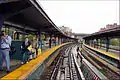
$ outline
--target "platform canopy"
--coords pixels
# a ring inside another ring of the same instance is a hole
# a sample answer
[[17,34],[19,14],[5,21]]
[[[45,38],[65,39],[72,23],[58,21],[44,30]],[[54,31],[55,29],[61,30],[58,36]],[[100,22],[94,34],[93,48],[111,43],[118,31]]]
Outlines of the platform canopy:
[[27,30],[38,31],[46,32],[46,33],[62,36],[67,37],[72,39],[72,38],[64,34],[52,21],[41,7],[39,3],[38,4],[37,0],[4,0],[0,1],[0,16],[1,14],[4,18],[4,25],[11,25],[11,26],[23,29],[23,28]]
[[116,37],[114,38],[120,37],[120,25],[119,25],[115,28],[106,30],[99,32],[94,33],[90,35],[84,37],[84,39],[91,39],[92,37],[92,39],[96,38],[107,37],[114,37],[112,38]]

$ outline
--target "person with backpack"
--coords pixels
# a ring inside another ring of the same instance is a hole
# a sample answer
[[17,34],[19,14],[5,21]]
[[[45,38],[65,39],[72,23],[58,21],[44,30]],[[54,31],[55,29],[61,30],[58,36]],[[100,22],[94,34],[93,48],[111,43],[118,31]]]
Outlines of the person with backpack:
[[1,43],[0,48],[0,71],[2,71],[3,61],[4,59],[6,64],[7,69],[7,73],[11,72],[10,71],[10,58],[9,53],[12,40],[12,38],[10,36],[6,35],[5,31],[2,31],[1,34],[1,38],[0,45]]
[[32,48],[33,55],[33,59],[35,59],[37,56],[37,51],[36,50],[38,46],[38,43],[37,38],[33,37]]
[[22,49],[22,53],[21,51],[22,55],[22,60],[21,64],[28,63],[28,59],[29,59],[30,52],[28,48],[31,44],[31,43],[27,37],[24,42],[23,40],[23,42],[21,47]]

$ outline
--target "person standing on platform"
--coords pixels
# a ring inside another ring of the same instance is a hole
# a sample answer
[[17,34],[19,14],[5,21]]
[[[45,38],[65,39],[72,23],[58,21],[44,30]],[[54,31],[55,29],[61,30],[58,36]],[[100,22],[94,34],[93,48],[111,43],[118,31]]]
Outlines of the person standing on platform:
[[0,61],[0,70],[2,70],[3,60],[5,60],[6,65],[7,69],[7,73],[11,72],[10,71],[10,58],[9,53],[12,40],[12,38],[10,36],[6,35],[7,34],[3,31],[2,30],[1,36],[1,40],[0,45],[1,43],[0,52],[0,58],[1,56]]
[[30,47],[31,43],[27,37],[24,42],[23,40],[23,42],[21,47],[22,49],[22,53],[21,51],[22,55],[22,60],[21,64],[28,63],[29,55],[30,51],[29,51],[28,47]]
[[39,50],[38,38],[36,38],[36,42],[37,40],[36,45],[36,57],[38,57],[38,48]]
[[33,36],[32,48],[33,48],[32,51],[34,54],[33,55],[34,60],[37,56],[36,50],[38,45],[37,39],[34,37]]
[[49,48],[51,48],[51,45],[52,41],[50,37],[49,42]]

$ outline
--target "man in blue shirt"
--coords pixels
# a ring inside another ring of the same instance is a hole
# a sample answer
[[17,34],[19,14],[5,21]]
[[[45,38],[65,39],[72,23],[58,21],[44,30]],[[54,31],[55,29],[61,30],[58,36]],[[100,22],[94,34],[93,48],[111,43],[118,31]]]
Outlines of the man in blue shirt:
[[10,60],[9,53],[12,40],[12,38],[10,36],[6,35],[4,31],[2,31],[1,36],[1,41],[0,45],[1,43],[0,50],[0,70],[2,70],[3,61],[4,59],[6,64],[7,70],[7,72],[10,72]]

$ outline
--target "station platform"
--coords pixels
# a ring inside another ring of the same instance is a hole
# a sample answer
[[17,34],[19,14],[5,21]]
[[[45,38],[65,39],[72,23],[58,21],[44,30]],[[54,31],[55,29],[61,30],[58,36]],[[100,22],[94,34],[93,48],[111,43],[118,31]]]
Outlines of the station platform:
[[41,65],[46,58],[48,58],[48,56],[49,56],[55,51],[61,47],[65,45],[69,44],[71,43],[65,43],[60,45],[50,48],[52,49],[42,49],[44,50],[41,54],[41,55],[36,58],[37,59],[34,59],[23,65],[21,65],[21,61],[19,60],[11,60],[11,69],[12,71],[8,74],[4,71],[0,72],[0,75],[1,79],[0,80],[11,79],[16,79],[14,80],[18,79],[22,79],[20,80],[26,79],[33,71],[34,73],[34,69],[35,71],[37,67]]
[[[22,66],[21,61],[22,60],[15,59],[11,59],[10,64],[11,71],[13,71],[18,68]],[[3,71],[0,71],[0,78],[1,78],[6,75],[7,75],[5,68],[5,64],[3,67]],[[39,53],[40,55],[43,54],[48,50],[49,50],[49,46],[43,46],[42,51],[43,52]],[[52,45],[51,48],[56,47]],[[39,55],[38,54],[38,56],[39,56]]]
[[77,61],[75,59],[73,51],[73,49],[77,50],[75,49],[77,45],[76,44],[72,44],[67,46],[66,46],[62,49],[59,51],[59,54],[51,64],[50,66],[46,67],[42,74],[41,73],[40,80],[85,80],[84,75],[83,76],[82,72],[79,67],[80,67],[77,63],[76,65]]
[[[120,55],[119,52],[120,54],[120,49],[119,51],[117,50],[109,49],[109,51],[108,52],[112,54],[114,54],[118,56]],[[105,51],[106,49],[103,47],[97,49]]]
[[[76,52],[77,46],[73,48],[72,51],[72,52],[74,56],[75,61],[76,59],[76,64],[78,64],[78,68],[79,67],[81,72],[86,80],[107,80],[107,77],[102,74],[96,67],[97,66],[95,66],[88,61],[83,55],[80,51],[79,54]],[[81,56],[82,57],[77,57],[77,55]]]
[[102,54],[115,59],[118,60],[120,60],[120,54],[113,53],[104,51],[104,50],[94,48],[88,45],[84,44],[84,46],[88,47],[88,48],[98,52],[102,53]]
[[[24,79],[31,80],[37,79],[42,80],[72,80],[70,79],[77,80],[106,80],[111,79],[109,80],[115,79],[117,78],[118,80],[118,75],[115,75],[115,73],[109,70],[111,69],[104,66],[106,63],[110,68],[110,64],[105,62],[103,59],[100,64],[99,59],[101,62],[101,60],[96,57],[94,55],[94,58],[96,58],[96,61],[94,61],[95,59],[94,59],[86,53],[83,51],[78,53],[76,50],[78,46],[82,51],[80,44],[72,43],[65,43],[60,45],[59,45],[47,50],[44,52],[39,56],[36,59],[32,60],[28,63],[23,65],[18,65],[20,64],[19,60],[17,64],[11,64],[13,71],[11,73],[7,74],[4,72],[1,74],[3,75],[0,80],[9,79],[9,80],[12,79],[19,80],[17,79],[24,80]],[[116,70],[115,68],[113,69],[117,71],[120,70],[117,68]],[[108,71],[108,73],[105,72],[104,69]],[[86,54],[89,57],[85,57]],[[12,63],[14,63],[15,59]],[[103,65],[102,64],[103,62]]]
[[[107,78],[104,74],[103,76],[103,73],[96,68],[96,66],[95,66],[85,59],[81,54],[80,52],[79,54],[79,56],[76,50],[78,46],[79,48],[79,44],[73,44],[73,45],[65,47],[62,51],[59,56],[57,56],[53,62],[49,67],[45,68],[44,72],[41,74],[40,79],[41,80],[72,80],[70,79],[75,80],[107,80]],[[80,57],[80,56],[82,56],[82,62]],[[78,55],[78,58],[77,56]]]
[[[12,71],[20,67],[21,65],[21,61],[19,60],[13,59],[9,62],[11,62],[10,65],[11,71]],[[7,75],[7,73],[5,69],[5,64],[3,67],[3,71],[0,71],[0,78],[6,75]]]

